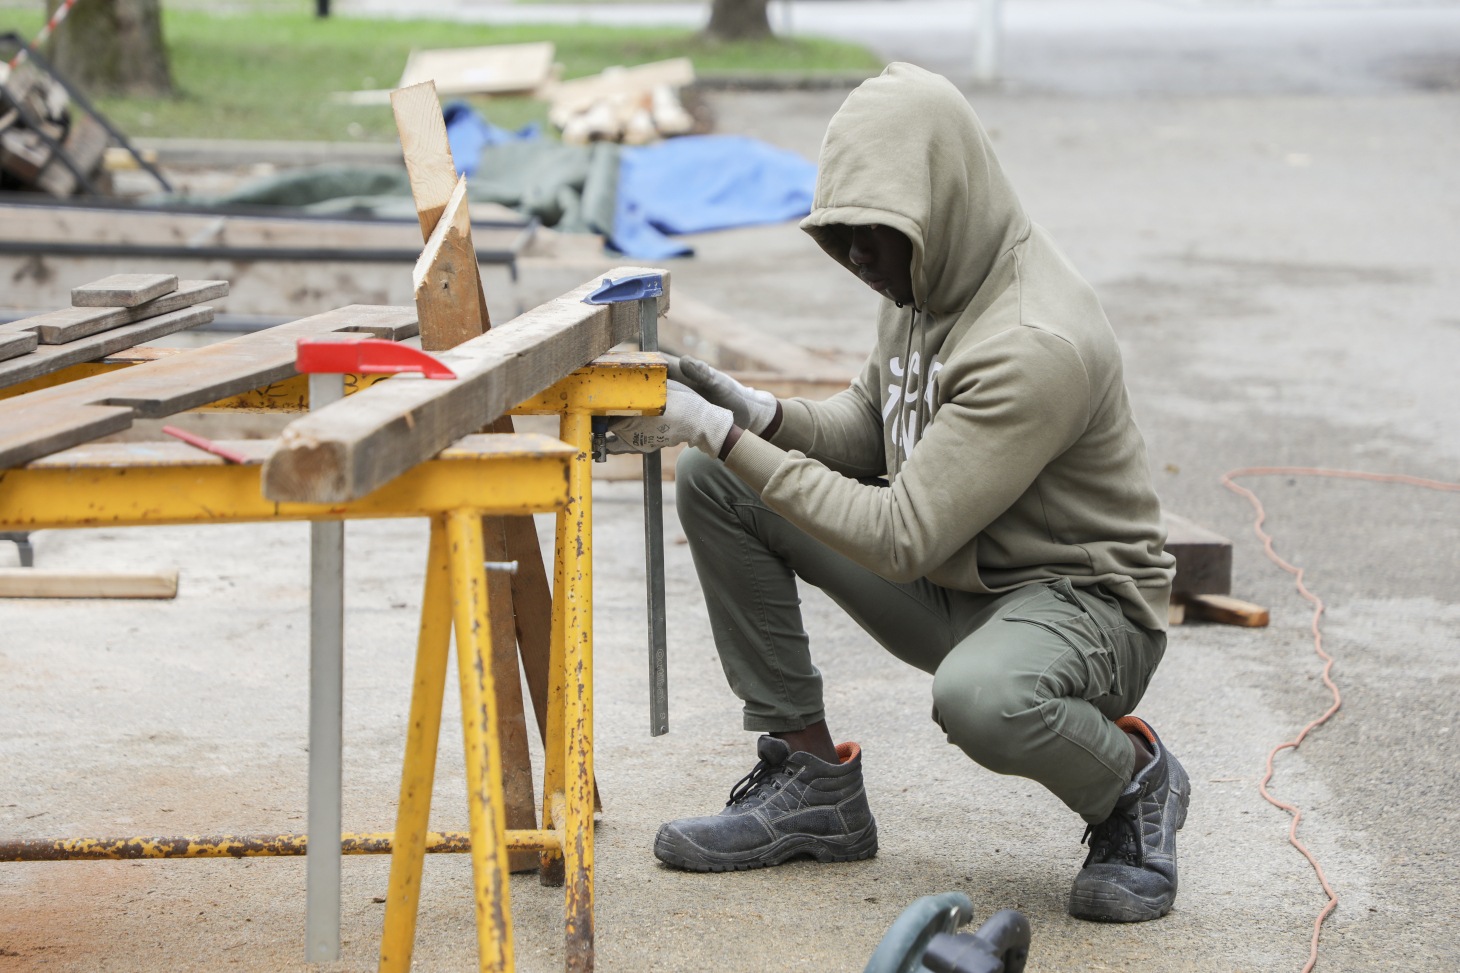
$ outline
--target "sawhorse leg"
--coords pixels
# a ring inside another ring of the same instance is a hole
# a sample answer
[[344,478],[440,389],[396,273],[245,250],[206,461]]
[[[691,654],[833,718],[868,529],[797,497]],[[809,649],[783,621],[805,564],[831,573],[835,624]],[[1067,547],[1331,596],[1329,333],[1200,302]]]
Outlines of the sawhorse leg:
[[569,505],[562,520],[556,560],[562,595],[560,603],[555,590],[555,606],[561,605],[561,653],[564,684],[561,725],[563,729],[561,784],[565,791],[560,821],[555,813],[554,825],[563,828],[565,895],[566,970],[570,973],[587,973],[594,968],[593,851],[593,714],[592,603],[591,420],[587,414],[568,413],[562,416],[560,438],[579,451],[569,465]]
[[449,650],[452,615],[446,517],[432,517],[429,551],[414,680],[379,963],[380,973],[408,973],[411,965],[429,821]]

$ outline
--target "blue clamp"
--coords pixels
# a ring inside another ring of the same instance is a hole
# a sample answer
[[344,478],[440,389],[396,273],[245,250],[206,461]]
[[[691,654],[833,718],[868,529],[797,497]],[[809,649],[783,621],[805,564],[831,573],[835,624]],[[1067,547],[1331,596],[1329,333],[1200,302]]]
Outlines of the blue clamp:
[[583,299],[583,303],[599,305],[630,301],[663,295],[663,279],[661,274],[641,274],[619,278],[617,281],[605,278],[602,285]]

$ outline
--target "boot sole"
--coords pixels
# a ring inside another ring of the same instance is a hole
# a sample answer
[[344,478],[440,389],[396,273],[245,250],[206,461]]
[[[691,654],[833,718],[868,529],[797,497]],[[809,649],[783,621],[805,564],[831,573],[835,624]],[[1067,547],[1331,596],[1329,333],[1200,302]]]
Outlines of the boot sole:
[[780,865],[793,858],[808,856],[821,863],[846,862],[869,859],[877,854],[877,835],[874,823],[859,835],[842,842],[834,842],[808,835],[789,835],[765,847],[735,854],[722,854],[698,846],[682,836],[660,830],[656,836],[654,854],[659,860],[678,868],[702,873],[750,870]]
[[1128,923],[1149,921],[1161,918],[1169,913],[1174,903],[1174,895],[1167,899],[1146,899],[1133,895],[1127,890],[1111,884],[1101,883],[1102,887],[1080,889],[1072,892],[1068,910],[1071,916],[1078,919],[1097,922]]

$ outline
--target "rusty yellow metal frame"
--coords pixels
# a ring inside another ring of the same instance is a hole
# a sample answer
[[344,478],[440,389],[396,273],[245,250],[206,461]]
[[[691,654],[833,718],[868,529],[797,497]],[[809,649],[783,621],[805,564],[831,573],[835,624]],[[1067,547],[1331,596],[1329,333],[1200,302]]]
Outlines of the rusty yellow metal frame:
[[[304,834],[273,834],[269,835],[230,835],[159,837],[42,839],[0,840],[0,862],[43,861],[223,858],[305,856],[309,838]],[[395,836],[390,833],[344,833],[341,837],[341,852],[345,855],[370,855],[395,854]],[[507,850],[537,850],[560,847],[561,833],[556,831],[526,830],[506,830],[505,837]],[[424,832],[421,846],[424,853],[468,853],[470,849],[470,832],[452,831],[448,832]]]
[[[277,504],[263,499],[258,482],[269,442],[231,443],[251,457],[248,465],[229,464],[179,443],[84,445],[0,474],[0,528],[22,529],[429,516],[432,529],[396,831],[391,835],[344,835],[341,849],[348,854],[392,853],[379,967],[382,973],[407,973],[411,966],[424,854],[469,850],[472,856],[481,970],[503,973],[514,969],[507,852],[519,849],[542,851],[545,875],[564,874],[566,967],[571,973],[593,969],[593,839],[591,414],[660,413],[666,400],[666,365],[659,355],[631,353],[599,358],[513,410],[513,414],[559,414],[561,442],[538,436],[472,436],[364,498],[339,505]],[[480,519],[484,514],[520,514],[557,512],[549,699],[541,830],[505,830],[504,803]],[[305,854],[305,835],[21,841],[0,845],[0,860],[241,857]],[[455,627],[468,775],[470,833],[430,833],[428,826],[451,628]],[[231,411],[300,411],[308,406],[307,384],[293,378],[210,406]],[[92,363],[48,375],[44,387],[129,365]],[[356,375],[355,390],[380,378]]]

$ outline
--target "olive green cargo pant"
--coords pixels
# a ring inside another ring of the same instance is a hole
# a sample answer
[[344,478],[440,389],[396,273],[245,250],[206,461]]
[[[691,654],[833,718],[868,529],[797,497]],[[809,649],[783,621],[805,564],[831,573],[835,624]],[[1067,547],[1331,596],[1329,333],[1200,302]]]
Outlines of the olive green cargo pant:
[[978,763],[996,773],[1023,776],[1043,785],[1092,824],[1105,819],[1132,775],[1135,750],[1113,721],[1136,708],[1165,649],[1166,636],[1126,620],[1116,600],[1098,586],[1076,587],[1066,580],[1028,585],[1002,595],[977,594],[944,588],[924,580],[903,584],[890,582],[817,541],[767,507],[756,493],[718,460],[690,448],[682,453],[676,472],[677,507],[705,597],[714,638],[730,688],[744,703],[744,729],[764,732],[795,731],[824,718],[821,675],[813,663],[799,608],[796,577],[823,590],[883,647],[903,661],[933,675],[933,716],[952,742]]

